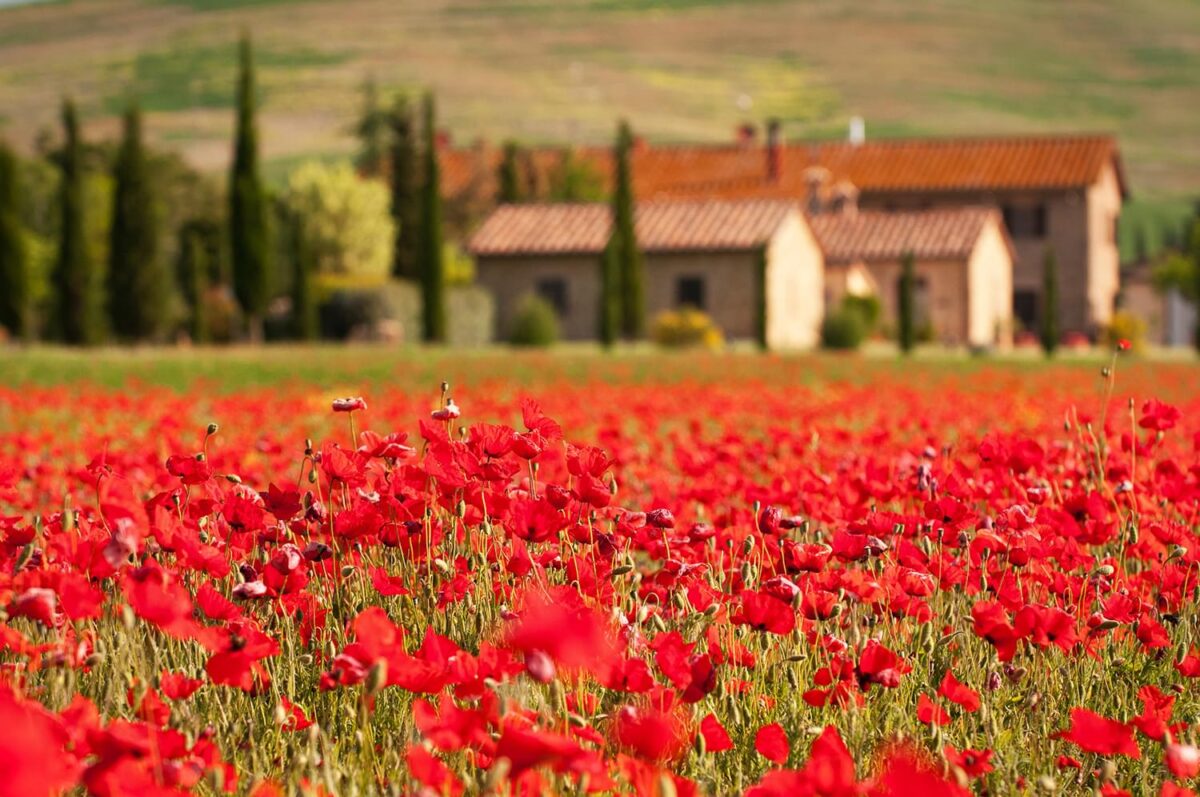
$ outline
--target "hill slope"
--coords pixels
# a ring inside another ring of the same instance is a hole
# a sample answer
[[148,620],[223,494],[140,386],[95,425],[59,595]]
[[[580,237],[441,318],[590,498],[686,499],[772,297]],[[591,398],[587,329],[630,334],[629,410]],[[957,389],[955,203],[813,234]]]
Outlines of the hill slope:
[[660,139],[725,139],[740,120],[780,116],[788,136],[840,136],[850,115],[866,116],[868,135],[1104,130],[1120,135],[1134,191],[1158,196],[1194,192],[1200,181],[1200,5],[1190,0],[1098,0],[1091,2],[928,0],[915,9],[905,0],[207,0],[80,0],[0,9],[0,122],[18,143],[28,144],[39,130],[55,122],[59,94],[76,95],[98,134],[111,127],[128,91],[141,95],[153,134],[204,166],[219,167],[228,158],[235,37],[245,28],[256,35],[264,96],[263,141],[269,157],[285,163],[299,157],[351,151],[348,129],[360,100],[357,88],[369,73],[386,89],[434,87],[446,122],[459,138],[516,136],[526,140],[608,140],[616,116],[625,115],[646,135]]

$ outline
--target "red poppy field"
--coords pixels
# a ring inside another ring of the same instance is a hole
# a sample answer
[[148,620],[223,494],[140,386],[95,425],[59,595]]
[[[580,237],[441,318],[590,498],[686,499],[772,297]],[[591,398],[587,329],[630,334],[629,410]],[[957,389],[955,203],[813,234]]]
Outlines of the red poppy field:
[[886,363],[857,360],[694,357],[571,362],[541,356],[389,366],[357,381],[353,369],[230,388],[217,373],[159,388],[150,379],[6,380],[0,391],[0,797],[163,795],[728,795],[1191,794],[1200,787],[1200,567],[1200,374],[1194,367],[1126,361],[1056,365]]

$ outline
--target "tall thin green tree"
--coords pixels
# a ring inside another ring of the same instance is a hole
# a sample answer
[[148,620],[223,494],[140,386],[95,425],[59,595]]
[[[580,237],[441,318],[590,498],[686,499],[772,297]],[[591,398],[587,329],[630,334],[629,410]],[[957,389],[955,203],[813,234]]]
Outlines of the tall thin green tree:
[[618,263],[621,316],[621,331],[626,338],[635,339],[643,336],[645,308],[642,255],[636,238],[634,197],[632,179],[631,154],[634,142],[632,131],[626,122],[622,121],[619,125],[614,151],[614,188],[612,201],[613,230],[615,254]]
[[269,236],[269,212],[267,194],[260,174],[256,115],[256,92],[251,43],[248,36],[243,36],[240,45],[240,74],[237,93],[237,125],[234,156],[230,181],[230,251],[235,293],[247,318],[250,339],[261,341],[263,317],[270,299],[271,247]]
[[1039,337],[1041,346],[1046,356],[1052,357],[1059,344],[1060,335],[1059,322],[1059,293],[1056,255],[1052,248],[1047,247],[1043,260],[1042,288]]
[[54,326],[58,336],[68,344],[96,344],[103,338],[103,306],[97,272],[88,248],[86,235],[84,189],[84,156],[76,109],[73,102],[68,99],[63,103],[62,116],[65,138],[60,160],[62,174],[59,195],[60,220],[58,249],[53,279],[56,294]]
[[447,321],[445,287],[445,269],[443,243],[443,213],[440,189],[440,172],[434,99],[432,93],[426,93],[424,100],[423,116],[424,150],[423,184],[421,194],[421,220],[419,258],[422,293],[424,339],[428,342],[445,342],[447,334]]
[[522,197],[520,158],[520,149],[515,141],[507,141],[504,145],[497,175],[498,188],[497,199],[498,203],[513,203],[521,201]]
[[305,236],[302,214],[292,213],[289,219],[293,271],[292,276],[292,334],[296,339],[306,341],[316,340],[319,336],[319,320],[313,285],[314,258],[311,244]]
[[901,350],[904,354],[908,354],[914,349],[916,341],[916,320],[915,293],[916,289],[915,260],[913,253],[909,252],[902,257],[898,302],[898,343]]
[[187,224],[181,232],[180,275],[185,297],[190,307],[189,328],[191,341],[200,344],[209,342],[211,336],[208,315],[208,296],[212,266],[210,254],[205,245],[203,233],[193,224]]
[[421,212],[420,171],[417,147],[417,132],[412,108],[406,96],[400,95],[388,115],[391,137],[390,144],[391,211],[396,230],[392,271],[394,277],[417,281],[420,277],[418,262]]
[[614,345],[620,336],[621,324],[620,268],[618,260],[615,235],[609,239],[602,253],[599,262],[601,284],[598,334],[601,342],[606,348]]
[[29,259],[29,253],[20,216],[20,196],[17,157],[4,141],[0,141],[0,323],[12,337],[27,341],[32,335]]
[[355,131],[360,143],[360,149],[355,161],[360,174],[369,177],[383,176],[388,147],[386,137],[388,124],[387,115],[380,105],[377,85],[373,76],[368,76],[362,86],[363,106]]
[[160,213],[142,139],[141,114],[135,103],[125,112],[123,138],[116,160],[113,217],[110,232],[108,283],[107,295],[111,328],[120,337],[127,340],[153,339],[161,336],[170,320],[170,275],[161,254],[159,245]]

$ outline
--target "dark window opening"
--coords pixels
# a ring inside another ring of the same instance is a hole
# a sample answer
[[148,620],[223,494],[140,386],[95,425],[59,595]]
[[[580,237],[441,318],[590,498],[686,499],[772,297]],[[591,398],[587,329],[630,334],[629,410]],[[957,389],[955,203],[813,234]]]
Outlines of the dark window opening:
[[560,316],[565,316],[568,311],[568,298],[566,281],[560,278],[542,279],[537,283],[537,294],[551,305]]
[[1013,303],[1013,313],[1024,330],[1033,330],[1037,328],[1039,321],[1039,296],[1037,290],[1023,289],[1014,290]]
[[705,283],[702,277],[682,277],[678,279],[676,287],[676,306],[688,306],[701,311],[706,310]]
[[1002,207],[1003,221],[1010,235],[1014,238],[1044,238],[1048,231],[1048,215],[1046,206],[1042,204],[1031,206],[1016,206],[1006,205]]

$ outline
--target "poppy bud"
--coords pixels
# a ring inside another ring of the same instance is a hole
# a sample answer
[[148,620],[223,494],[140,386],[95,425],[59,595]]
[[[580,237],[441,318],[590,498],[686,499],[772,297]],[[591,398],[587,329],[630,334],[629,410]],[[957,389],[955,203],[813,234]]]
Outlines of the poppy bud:
[[365,400],[361,397],[348,397],[346,398],[335,399],[332,403],[332,408],[334,412],[352,412],[358,410],[365,410],[367,407]]
[[351,565],[346,565],[341,568],[341,574],[343,578],[348,578],[353,575],[355,568]]
[[555,680],[557,673],[553,659],[545,652],[541,650],[532,650],[525,656],[525,665],[527,673],[537,682],[545,684],[550,683]]
[[693,745],[695,752],[700,756],[706,755],[707,750],[707,745],[705,737],[703,733],[697,733],[694,738]]
[[368,697],[376,695],[387,683],[388,674],[387,671],[387,660],[381,658],[376,661],[371,668],[365,681],[365,692]]
[[611,574],[614,579],[630,572],[635,568],[630,564],[623,564],[613,569]]
[[136,619],[132,608],[127,604],[123,604],[121,608],[121,620],[123,625],[127,631],[132,631],[135,625]]
[[219,429],[219,425],[214,422],[210,422],[207,427],[206,436],[212,436],[218,433]]
[[747,536],[743,544],[743,555],[749,555],[753,550],[755,546],[755,538],[752,536]]

